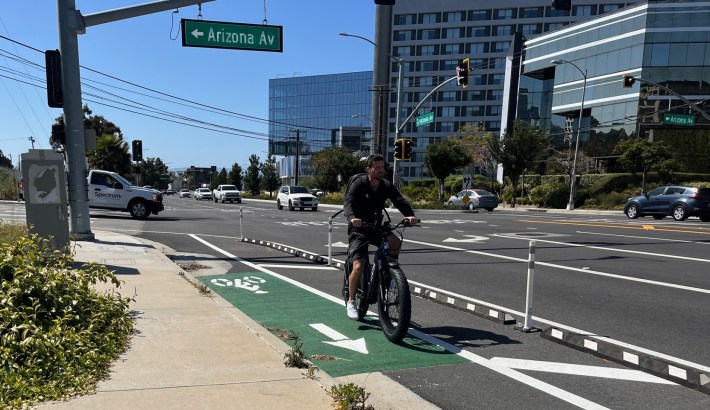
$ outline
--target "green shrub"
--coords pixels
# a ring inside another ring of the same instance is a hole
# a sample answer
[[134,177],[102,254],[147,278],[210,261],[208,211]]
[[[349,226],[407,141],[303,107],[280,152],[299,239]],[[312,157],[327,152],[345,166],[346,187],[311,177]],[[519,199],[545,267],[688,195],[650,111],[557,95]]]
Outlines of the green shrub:
[[109,365],[126,349],[133,325],[128,309],[131,299],[123,297],[114,291],[99,292],[93,287],[100,282],[119,288],[120,283],[114,274],[103,265],[87,264],[80,269],[73,269],[73,259],[66,253],[52,252],[40,246],[41,240],[36,236],[20,238],[14,243],[0,245],[0,407],[19,408],[37,401],[60,399],[92,391],[97,381],[108,376]]
[[560,208],[565,208],[569,198],[569,185],[566,183],[558,180],[555,182],[545,183],[531,189],[530,194],[533,204],[541,207]]

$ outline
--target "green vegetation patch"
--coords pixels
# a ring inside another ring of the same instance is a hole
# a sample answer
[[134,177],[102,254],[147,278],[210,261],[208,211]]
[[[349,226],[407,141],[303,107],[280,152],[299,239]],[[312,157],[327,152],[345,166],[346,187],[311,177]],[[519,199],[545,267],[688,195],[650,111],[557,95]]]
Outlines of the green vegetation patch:
[[[133,327],[128,305],[132,299],[123,297],[116,291],[121,282],[104,265],[86,264],[79,269],[73,267],[74,261],[68,252],[51,252],[41,246],[41,238],[24,236],[17,238],[0,237],[0,339],[0,408],[22,408],[39,401],[62,399],[94,391],[96,382],[107,377],[111,362],[126,350]],[[113,284],[111,291],[96,291],[95,284]],[[10,228],[4,227],[0,234]]]

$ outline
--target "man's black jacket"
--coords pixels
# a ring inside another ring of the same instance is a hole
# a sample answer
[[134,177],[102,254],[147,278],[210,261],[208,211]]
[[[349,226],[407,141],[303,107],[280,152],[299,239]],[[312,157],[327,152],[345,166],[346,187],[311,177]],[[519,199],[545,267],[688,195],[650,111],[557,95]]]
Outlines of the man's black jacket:
[[366,222],[372,223],[376,221],[376,217],[381,214],[385,206],[385,200],[390,199],[394,205],[405,217],[414,216],[414,212],[409,204],[392,184],[389,180],[382,179],[377,190],[373,190],[369,183],[369,179],[367,175],[362,176],[353,180],[346,194],[344,204],[344,214],[349,223],[354,218],[358,218]]

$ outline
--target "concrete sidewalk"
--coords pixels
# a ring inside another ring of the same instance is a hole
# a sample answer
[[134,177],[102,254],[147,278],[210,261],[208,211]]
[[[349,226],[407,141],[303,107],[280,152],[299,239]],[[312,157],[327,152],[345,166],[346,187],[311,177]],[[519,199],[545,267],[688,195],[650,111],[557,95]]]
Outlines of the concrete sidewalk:
[[119,279],[125,282],[120,291],[125,297],[134,295],[135,301],[130,307],[136,312],[135,331],[128,350],[112,366],[109,379],[98,384],[96,394],[78,397],[65,402],[41,403],[39,409],[271,409],[278,408],[301,409],[332,409],[332,400],[327,392],[333,384],[354,382],[372,394],[368,402],[378,408],[411,408],[426,409],[435,407],[379,372],[334,379],[322,372],[316,372],[316,380],[307,378],[304,370],[285,367],[284,355],[291,347],[255,322],[214,293],[207,297],[199,292],[197,281],[166,256],[171,250],[162,245],[107,231],[95,231],[95,242],[76,242],[74,259],[78,262],[97,262],[116,272]]

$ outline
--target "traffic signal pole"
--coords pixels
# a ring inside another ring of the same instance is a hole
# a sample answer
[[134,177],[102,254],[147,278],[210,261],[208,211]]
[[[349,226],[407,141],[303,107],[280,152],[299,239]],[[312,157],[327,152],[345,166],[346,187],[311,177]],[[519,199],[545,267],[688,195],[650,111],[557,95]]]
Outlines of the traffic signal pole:
[[[638,81],[642,83],[646,83],[654,85],[670,93],[678,98],[687,104],[692,109],[698,112],[706,119],[710,122],[710,115],[705,111],[701,109],[694,103],[689,100],[682,95],[675,91],[667,87],[649,80],[637,77],[629,76],[631,79],[631,85],[633,85],[633,81]],[[624,81],[628,81],[626,79],[626,75]]]
[[210,2],[215,0],[166,0],[95,13],[84,16],[76,8],[76,0],[57,0],[58,28],[62,67],[63,110],[65,126],[66,144],[68,200],[70,213],[70,235],[77,240],[91,240],[95,238],[90,228],[88,192],[88,171],[86,163],[82,102],[81,97],[79,50],[78,49],[78,34],[85,34],[87,27],[142,15],[175,9],[181,7]]
[[[403,65],[401,59],[397,61],[398,63],[398,70],[397,93],[396,109],[395,126],[396,126],[395,137],[395,145],[401,137],[401,131],[402,127],[398,126],[400,125],[402,86],[403,69]],[[394,157],[393,174],[393,183],[400,189],[400,185],[398,179],[398,160]]]

